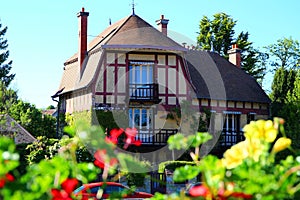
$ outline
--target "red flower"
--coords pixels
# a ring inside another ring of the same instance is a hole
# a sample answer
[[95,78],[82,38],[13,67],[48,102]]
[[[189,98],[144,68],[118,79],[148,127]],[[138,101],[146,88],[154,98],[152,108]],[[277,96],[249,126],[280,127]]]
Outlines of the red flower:
[[[115,158],[110,158],[110,160],[108,157],[106,153],[106,150],[104,149],[102,150],[97,150],[94,155],[95,161],[94,159],[94,164],[98,167],[102,169],[104,169],[105,165],[112,166],[116,165],[118,162],[119,161]],[[108,162],[108,158],[109,160]]]
[[116,145],[118,142],[118,138],[124,131],[125,130],[121,128],[119,129],[115,129],[117,128],[113,129],[110,131],[110,136],[107,136],[106,139],[107,142],[110,142]]
[[252,199],[252,195],[243,193],[241,192],[235,192],[233,193],[229,196],[233,197],[247,199]]
[[135,140],[135,137],[138,132],[136,128],[126,128],[125,133],[127,138],[126,138],[124,147],[122,148],[127,149],[129,146],[130,145],[140,146],[141,145],[141,141],[139,140]]
[[72,200],[72,196],[71,198],[70,195],[66,192],[63,190],[62,191],[57,189],[53,189],[52,188],[51,193],[53,197],[52,200]]
[[203,197],[207,197],[210,193],[209,189],[204,185],[198,185],[200,186],[195,186],[190,189],[189,194],[189,195],[193,197],[197,197],[201,196]]
[[0,188],[2,188],[6,185],[4,184],[9,181],[10,182],[14,181],[14,176],[12,174],[8,173],[3,176],[5,177],[0,178]]
[[61,184],[62,190],[57,189],[53,189],[52,188],[51,193],[53,197],[52,200],[72,200],[72,199],[71,195],[73,191],[76,187],[78,183],[78,180],[74,178],[68,178]]

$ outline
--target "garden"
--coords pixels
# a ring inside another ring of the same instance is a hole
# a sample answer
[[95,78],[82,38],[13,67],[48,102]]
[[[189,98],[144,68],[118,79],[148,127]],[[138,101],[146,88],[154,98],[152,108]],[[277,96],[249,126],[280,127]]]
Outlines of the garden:
[[[244,199],[296,199],[300,188],[300,158],[291,147],[292,140],[286,136],[284,128],[284,120],[280,118],[274,118],[274,120],[261,120],[253,121],[244,127],[245,139],[228,149],[221,158],[211,155],[200,157],[201,145],[211,139],[211,135],[207,133],[198,133],[187,137],[179,133],[169,138],[168,143],[168,149],[179,149],[189,147],[189,154],[192,161],[186,165],[176,168],[173,175],[174,180],[180,182],[191,180],[200,175],[201,179],[201,184],[192,188],[188,195],[183,191],[170,194],[164,194],[156,193],[152,199],[205,199],[209,200]],[[23,170],[20,160],[23,158],[13,141],[6,137],[0,137],[0,160],[0,199],[11,200],[28,199],[26,200],[43,199],[62,200],[81,199],[80,195],[75,197],[73,191],[82,184],[92,182],[96,180],[114,180],[131,172],[142,172],[148,165],[123,152],[117,151],[118,138],[124,133],[124,143],[122,147],[125,151],[131,145],[140,145],[140,141],[135,141],[136,130],[130,128],[124,129],[113,129],[108,136],[100,127],[93,126],[89,127],[84,123],[78,123],[78,125],[65,128],[66,135],[59,141],[47,147],[47,154],[42,158],[35,160],[31,158],[32,163]],[[35,146],[41,149],[46,148],[43,142]],[[101,189],[99,189],[97,198],[101,198]],[[113,198],[122,198],[123,193]],[[93,157],[86,156],[90,152]],[[283,151],[289,153],[279,154]],[[89,148],[84,148],[87,143]],[[33,155],[36,159],[39,155]]]

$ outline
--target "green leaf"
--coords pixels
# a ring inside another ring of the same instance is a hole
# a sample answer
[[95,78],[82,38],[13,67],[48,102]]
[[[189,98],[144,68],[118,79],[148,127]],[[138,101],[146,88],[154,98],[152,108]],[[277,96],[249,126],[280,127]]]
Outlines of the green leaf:
[[121,170],[126,172],[141,173],[148,172],[149,170],[142,162],[136,159],[130,155],[128,154],[120,153],[116,155],[119,161],[121,168]]
[[173,177],[174,181],[178,182],[182,182],[186,180],[189,180],[194,178],[200,173],[200,169],[199,166],[197,166],[185,165],[185,166],[177,168],[174,172]]
[[179,133],[176,134],[171,136],[170,136],[168,140],[169,148],[171,150],[175,149],[178,150],[182,149],[186,149],[186,148],[188,145],[187,137],[186,139],[183,134]]
[[212,140],[212,136],[208,133],[197,132],[195,135],[191,136],[188,137],[188,144],[191,144],[192,147],[198,147],[202,144],[210,140],[211,138]]

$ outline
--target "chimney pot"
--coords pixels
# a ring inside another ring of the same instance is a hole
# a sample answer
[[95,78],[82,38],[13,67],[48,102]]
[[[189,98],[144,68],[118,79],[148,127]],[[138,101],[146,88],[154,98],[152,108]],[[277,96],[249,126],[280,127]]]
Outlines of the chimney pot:
[[237,44],[233,44],[232,47],[233,48],[228,51],[229,57],[229,62],[230,62],[240,68],[241,66],[241,49],[239,49]]
[[158,21],[157,19],[156,22],[160,31],[166,36],[167,36],[167,27],[169,20],[164,18],[164,15],[161,15],[161,17]]

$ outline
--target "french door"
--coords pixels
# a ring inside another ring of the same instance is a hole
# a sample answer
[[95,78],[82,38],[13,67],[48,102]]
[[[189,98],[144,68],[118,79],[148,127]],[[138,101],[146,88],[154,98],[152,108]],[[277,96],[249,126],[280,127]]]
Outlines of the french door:
[[137,133],[136,139],[138,139],[145,143],[147,143],[152,142],[153,136],[152,131],[153,133],[153,114],[152,109],[142,108],[130,108],[129,111],[129,127],[134,128],[136,128],[138,131],[138,135]]
[[129,71],[129,91],[131,96],[140,99],[146,98],[153,97],[153,89],[151,89],[151,87],[153,83],[153,63],[151,62],[130,62]]
[[232,146],[241,140],[240,125],[240,114],[238,113],[226,113],[224,116],[223,121],[224,119],[222,137],[221,145],[228,146]]

